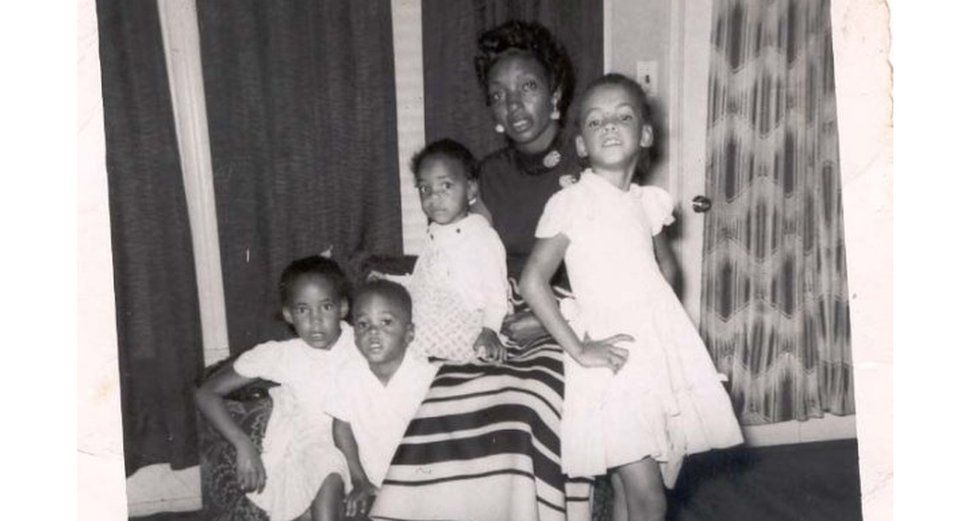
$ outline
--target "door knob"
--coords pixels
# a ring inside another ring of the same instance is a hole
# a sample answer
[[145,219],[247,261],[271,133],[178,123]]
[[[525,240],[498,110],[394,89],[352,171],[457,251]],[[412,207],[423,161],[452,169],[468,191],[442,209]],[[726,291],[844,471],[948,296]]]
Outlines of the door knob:
[[692,200],[692,208],[694,212],[699,213],[703,213],[707,212],[711,209],[712,203],[710,199],[702,195],[696,195]]

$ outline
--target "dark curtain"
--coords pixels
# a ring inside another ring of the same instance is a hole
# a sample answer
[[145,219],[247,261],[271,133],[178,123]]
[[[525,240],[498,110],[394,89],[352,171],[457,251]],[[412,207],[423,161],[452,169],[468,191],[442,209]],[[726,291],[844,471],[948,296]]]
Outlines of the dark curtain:
[[714,204],[705,218],[701,331],[720,371],[730,376],[731,397],[743,424],[758,424],[855,413],[847,280],[829,0],[716,0],[713,9],[709,96],[706,192]]
[[536,21],[546,26],[568,50],[576,76],[577,93],[591,81],[603,73],[603,1],[597,0],[424,0],[422,4],[426,136],[428,141],[448,137],[456,139],[467,145],[478,158],[505,145],[504,138],[493,130],[494,125],[481,88],[478,83],[474,66],[477,38],[484,30],[512,19]]
[[202,369],[202,338],[190,232],[156,2],[98,0],[97,9],[104,109],[119,353],[125,461],[127,475],[145,465],[168,462],[177,469],[197,464],[195,410],[192,399],[193,381]]
[[296,258],[318,253],[332,245],[337,258],[349,267],[366,252],[395,255],[402,252],[396,133],[396,116],[391,12],[389,0],[268,1],[204,0],[198,2],[201,43],[230,345],[235,354],[265,340],[287,336],[287,327],[278,317],[277,278],[288,262]]

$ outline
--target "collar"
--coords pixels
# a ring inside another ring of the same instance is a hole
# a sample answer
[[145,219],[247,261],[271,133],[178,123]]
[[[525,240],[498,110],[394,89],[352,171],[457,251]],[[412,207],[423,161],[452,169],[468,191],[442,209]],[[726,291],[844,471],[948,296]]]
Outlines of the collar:
[[531,176],[537,176],[563,167],[572,161],[575,157],[571,157],[570,150],[567,145],[572,145],[571,140],[565,138],[566,133],[560,128],[552,142],[544,151],[536,153],[521,153],[512,143],[511,148],[517,169],[524,174]]
[[451,224],[443,225],[433,222],[429,223],[428,227],[427,236],[427,240],[449,240],[449,238],[454,238],[468,235],[475,229],[487,225],[487,221],[483,216],[469,211],[469,214],[461,220]]
[[613,195],[617,197],[627,196],[636,198],[640,197],[640,186],[632,182],[626,191],[621,190],[602,177],[596,174],[588,167],[581,175],[579,183],[590,189],[602,194]]

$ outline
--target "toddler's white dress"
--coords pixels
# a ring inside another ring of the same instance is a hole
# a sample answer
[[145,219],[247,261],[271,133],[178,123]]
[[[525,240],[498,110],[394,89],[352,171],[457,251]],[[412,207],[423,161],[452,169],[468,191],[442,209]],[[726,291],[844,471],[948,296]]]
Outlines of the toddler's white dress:
[[282,384],[269,390],[274,405],[262,442],[261,458],[267,475],[264,491],[247,493],[247,497],[267,513],[271,521],[290,521],[300,516],[309,508],[323,481],[330,473],[341,475],[348,493],[351,488],[346,460],[333,441],[331,416],[326,413],[326,393],[344,360],[357,352],[354,343],[352,328],[342,321],[340,337],[329,350],[316,349],[307,345],[301,338],[263,343],[242,354],[234,363],[234,370],[242,376],[269,380]]
[[561,432],[563,470],[571,477],[599,475],[611,468],[650,457],[660,463],[665,485],[672,488],[685,455],[740,444],[743,437],[718,374],[697,330],[658,268],[651,238],[672,221],[673,203],[668,193],[657,187],[632,185],[624,192],[587,169],[578,182],[551,196],[537,227],[536,236],[543,239],[562,233],[570,240],[564,259],[578,306],[578,317],[569,321],[581,338],[586,334],[595,341],[619,334],[631,334],[636,341],[616,344],[629,350],[629,360],[615,376],[608,368],[584,368],[569,356],[565,357],[565,393]]

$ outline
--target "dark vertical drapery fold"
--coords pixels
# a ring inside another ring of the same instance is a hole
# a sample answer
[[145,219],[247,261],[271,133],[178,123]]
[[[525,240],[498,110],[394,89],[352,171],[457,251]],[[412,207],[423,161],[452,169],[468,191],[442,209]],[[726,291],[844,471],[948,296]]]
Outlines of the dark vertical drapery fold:
[[201,34],[201,43],[229,333],[232,352],[237,353],[262,341],[287,335],[286,325],[275,317],[278,311],[277,276],[292,259],[320,252],[330,245],[341,262],[366,252],[398,255],[402,250],[396,133],[396,115],[391,13],[389,0],[268,1],[206,0],[197,3]]
[[730,376],[732,398],[744,425],[854,413],[853,378],[838,139],[829,0],[716,0],[713,11],[706,172],[706,190],[714,205],[705,219],[701,332],[720,370]]
[[603,73],[603,0],[423,0],[423,34],[425,113],[425,130],[428,141],[448,137],[456,139],[467,145],[478,158],[504,145],[504,138],[493,131],[494,124],[475,74],[474,59],[478,35],[484,30],[512,19],[536,21],[546,26],[567,49],[576,73],[577,94],[587,83]]
[[193,381],[202,369],[202,340],[191,237],[156,2],[98,0],[97,9],[105,123],[114,277],[116,300],[125,459],[127,475],[148,464],[167,463],[178,469],[197,464],[195,413],[192,397]]

